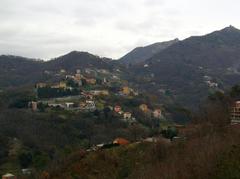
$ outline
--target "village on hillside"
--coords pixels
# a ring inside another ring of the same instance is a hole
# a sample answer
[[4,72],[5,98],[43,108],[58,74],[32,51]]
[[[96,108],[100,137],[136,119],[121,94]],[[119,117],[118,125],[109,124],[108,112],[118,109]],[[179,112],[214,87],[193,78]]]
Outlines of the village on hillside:
[[[132,142],[120,135],[110,141],[102,141],[102,143],[89,144],[85,152],[92,152],[98,150],[106,149],[138,142],[158,142],[160,135],[159,137],[160,127],[163,127],[166,131],[166,138],[169,135],[167,130],[172,131],[172,138],[177,139],[177,133],[173,122],[167,119],[167,113],[162,104],[149,103],[147,100],[143,100],[144,97],[138,89],[134,89],[127,81],[121,79],[121,75],[117,73],[112,73],[104,69],[98,70],[88,69],[89,68],[81,70],[76,68],[75,72],[68,72],[61,68],[56,75],[57,77],[55,81],[48,82],[42,81],[36,84],[34,88],[35,100],[28,101],[28,108],[33,114],[40,113],[50,113],[54,111],[54,114],[63,114],[62,117],[65,114],[83,114],[87,115],[92,114],[96,116],[101,115],[112,120],[117,120],[124,124],[133,131],[135,138]],[[138,139],[138,131],[140,132],[148,128],[157,131],[150,137]],[[30,168],[22,168],[22,175],[31,175],[32,169]],[[3,179],[16,178],[15,174],[9,173],[3,175]]]
[[[130,99],[139,98],[139,94],[138,90],[131,88],[126,81],[121,80],[120,77],[113,74],[106,70],[96,70],[87,69],[83,70],[83,72],[79,69],[77,69],[75,74],[68,74],[64,69],[60,69],[60,73],[66,77],[60,81],[54,83],[50,83],[40,82],[35,85],[36,101],[29,101],[29,107],[34,111],[44,110],[45,111],[52,109],[66,110],[76,112],[90,112],[106,110],[113,111],[117,115],[124,121],[129,123],[136,122],[136,118],[132,111],[131,106],[127,107],[121,104],[121,99]],[[150,118],[152,117],[161,120],[165,120],[163,113],[163,108],[159,105],[155,108],[150,109],[147,104],[143,104],[138,105],[139,110],[145,114]],[[113,98],[120,99],[120,102],[113,102]]]
[[[52,81],[41,81],[35,84],[33,91],[35,95],[34,100],[28,101],[28,111],[34,114],[45,114],[52,113],[61,116],[66,120],[71,120],[63,116],[70,114],[74,115],[77,114],[95,116],[102,116],[107,119],[118,121],[126,125],[135,137],[132,141],[120,135],[107,141],[105,140],[99,143],[90,143],[90,140],[85,150],[86,154],[97,151],[114,148],[120,146],[143,143],[156,143],[160,141],[168,144],[187,140],[187,135],[189,129],[186,129],[184,125],[174,123],[174,122],[171,118],[171,113],[166,109],[164,105],[153,100],[146,99],[145,94],[122,78],[119,69],[116,74],[104,69],[97,70],[95,69],[85,68],[87,69],[77,69],[73,72],[69,72],[61,68],[55,75],[57,77]],[[236,101],[232,103],[230,110],[231,125],[240,124],[240,101]],[[21,168],[22,175],[30,176],[32,172],[32,168]],[[3,179],[9,179],[16,178],[15,173],[8,173],[2,176]],[[138,137],[139,133],[145,132],[143,130],[151,130],[151,134],[144,137]],[[217,84],[210,82],[211,78],[207,76],[205,78],[207,83],[212,87],[217,87]],[[18,139],[15,140],[14,145],[18,145]]]

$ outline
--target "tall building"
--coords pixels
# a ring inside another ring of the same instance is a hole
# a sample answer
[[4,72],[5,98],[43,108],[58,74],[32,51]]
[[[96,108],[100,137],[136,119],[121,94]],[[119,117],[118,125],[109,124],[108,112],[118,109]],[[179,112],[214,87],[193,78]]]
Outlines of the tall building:
[[231,123],[240,123],[240,101],[236,101],[231,108]]

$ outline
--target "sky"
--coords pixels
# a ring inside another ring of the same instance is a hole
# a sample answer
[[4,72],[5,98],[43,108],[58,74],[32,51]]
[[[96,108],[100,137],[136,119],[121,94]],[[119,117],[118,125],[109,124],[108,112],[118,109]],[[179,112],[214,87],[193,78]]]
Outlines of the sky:
[[31,58],[40,58],[46,60],[60,56],[74,50],[81,51],[86,51],[101,56],[117,59],[124,55],[135,47],[148,45],[157,42],[171,40],[176,38],[183,39],[195,35],[203,35],[210,32],[221,29],[230,25],[240,28],[240,15],[239,10],[240,4],[240,0],[20,0],[0,0],[0,54],[14,55],[23,56]]

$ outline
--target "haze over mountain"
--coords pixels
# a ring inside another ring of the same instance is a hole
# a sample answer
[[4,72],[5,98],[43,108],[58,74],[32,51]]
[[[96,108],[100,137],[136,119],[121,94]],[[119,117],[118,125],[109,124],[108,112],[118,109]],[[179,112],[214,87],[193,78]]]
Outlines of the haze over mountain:
[[138,47],[133,50],[118,60],[122,63],[125,64],[136,64],[142,62],[143,62],[148,59],[172,45],[180,41],[178,39],[174,39],[174,40],[164,42],[160,42],[156,43],[143,47]]

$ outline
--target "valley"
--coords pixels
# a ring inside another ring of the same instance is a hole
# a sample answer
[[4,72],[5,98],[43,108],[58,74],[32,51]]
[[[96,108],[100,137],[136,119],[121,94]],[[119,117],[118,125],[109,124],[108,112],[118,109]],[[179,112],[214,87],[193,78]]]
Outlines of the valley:
[[[232,150],[237,155],[239,148],[238,136],[239,118],[237,110],[240,98],[240,90],[239,86],[240,76],[240,30],[230,26],[203,36],[191,37],[184,40],[175,40],[156,44],[141,48],[137,48],[118,60],[104,58],[85,52],[73,51],[65,55],[47,61],[7,55],[0,56],[0,142],[0,174],[10,173],[22,178],[41,178],[45,179],[66,177],[79,178],[139,178],[141,174],[146,178],[160,176],[156,166],[161,167],[163,177],[178,178],[177,174],[183,178],[192,178],[196,174],[203,178],[216,178],[219,172],[226,176],[224,168],[228,168],[226,162],[236,162],[234,158],[228,161],[218,158],[223,153],[229,156]],[[206,162],[210,156],[210,164],[216,166],[216,171],[209,171],[203,166]],[[196,163],[192,160],[198,153],[196,146],[202,146],[199,152],[202,156]],[[193,164],[195,172],[190,172],[189,163]],[[182,161],[183,165],[178,168],[174,164]],[[222,144],[221,140],[227,143],[227,147]],[[206,153],[209,145],[210,152]],[[173,169],[174,174],[169,175]],[[190,160],[184,159],[185,155]]]

